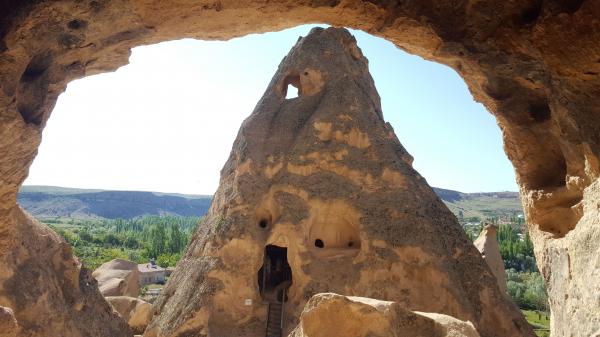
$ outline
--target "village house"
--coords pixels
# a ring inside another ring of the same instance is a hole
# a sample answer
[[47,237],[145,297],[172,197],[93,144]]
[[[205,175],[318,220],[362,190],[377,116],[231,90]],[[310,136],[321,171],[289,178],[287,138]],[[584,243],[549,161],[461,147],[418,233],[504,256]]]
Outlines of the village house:
[[167,270],[157,265],[153,259],[148,263],[142,264],[138,264],[139,276],[139,282],[140,286],[151,284],[161,284],[165,282],[167,274]]

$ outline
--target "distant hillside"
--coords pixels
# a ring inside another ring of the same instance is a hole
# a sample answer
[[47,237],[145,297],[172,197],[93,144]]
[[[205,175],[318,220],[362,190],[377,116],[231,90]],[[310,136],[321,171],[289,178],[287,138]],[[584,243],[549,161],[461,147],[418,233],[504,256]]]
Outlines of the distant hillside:
[[511,216],[523,214],[523,210],[518,192],[496,192],[474,193],[465,193],[452,190],[448,190],[434,187],[436,193],[453,213],[458,216],[462,210],[464,218],[477,217],[483,219],[489,217],[494,217]]
[[47,186],[23,186],[18,196],[18,203],[36,218],[72,218],[79,219],[102,218],[112,219],[119,218],[132,218],[145,215],[160,215],[203,216],[207,211],[211,202],[211,196],[171,194],[167,193],[128,191],[112,191],[89,189],[77,189]]
[[[192,195],[151,192],[127,191],[113,191],[94,189],[79,189],[48,186],[23,186],[18,197],[19,204],[35,217],[42,218],[73,218],[77,219],[104,218],[112,219],[119,218],[132,218],[144,215],[158,215],[165,214],[185,216],[200,216],[205,214],[209,208],[212,197],[207,195]],[[523,214],[518,192],[466,193],[438,188],[433,188],[436,193],[456,216],[461,210],[465,218],[474,217],[485,218],[495,216],[509,216]]]

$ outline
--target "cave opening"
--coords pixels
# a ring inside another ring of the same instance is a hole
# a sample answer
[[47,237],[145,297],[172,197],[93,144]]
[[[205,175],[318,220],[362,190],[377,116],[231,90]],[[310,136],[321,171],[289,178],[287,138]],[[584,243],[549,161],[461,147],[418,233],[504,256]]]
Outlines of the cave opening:
[[[265,283],[264,277],[269,277],[270,273],[265,273],[264,268],[266,264],[261,268],[262,273],[259,272],[259,286],[261,289],[261,297],[265,291],[282,284],[289,281],[290,285],[292,281],[291,274],[291,267],[289,271],[290,275],[289,280],[285,280],[279,283],[274,281],[270,283]],[[281,253],[277,253],[277,250],[286,250],[283,255],[285,263],[284,266],[290,267],[287,261],[287,248],[272,246],[270,250],[269,247],[265,248],[265,256],[271,263],[283,260],[276,256],[282,257]],[[360,243],[360,238],[355,241],[352,238],[348,241],[342,240],[339,245],[339,249],[344,245],[349,248],[359,247]],[[284,96],[288,99],[296,97],[291,95],[291,92],[298,87],[294,85],[295,80],[285,85],[286,91]],[[544,110],[534,109],[534,115],[539,117],[538,119],[544,120]],[[316,247],[321,248],[325,246],[323,240],[318,239],[314,241]],[[285,295],[281,295],[278,291],[275,296],[279,301],[286,301]],[[259,227],[266,228],[269,223],[265,221],[259,221]],[[327,247],[329,248],[331,240],[327,239]],[[297,89],[296,95],[302,91]],[[331,244],[332,247],[337,248],[336,245]],[[28,116],[26,113],[23,117]],[[450,112],[449,115],[453,115]],[[191,125],[194,123],[188,123]],[[275,286],[272,283],[275,282]],[[387,111],[388,109],[383,109]]]
[[260,296],[267,302],[284,302],[288,301],[287,290],[293,283],[292,275],[292,271],[287,258],[287,248],[274,245],[266,245],[264,255],[263,264],[258,273],[258,281]]
[[310,224],[308,235],[308,240],[314,248],[313,252],[328,250],[343,251],[359,251],[361,247],[360,226],[355,220],[350,220],[340,216],[336,209],[325,209],[315,219],[314,223]]
[[[11,97],[10,86],[20,81],[16,80],[27,63],[24,59],[29,56],[26,51],[52,50],[59,58],[47,73],[39,63],[33,62],[34,67],[28,67],[16,95],[21,99],[15,110],[28,123],[27,128],[21,128],[14,124],[8,125],[11,129],[6,138],[18,145],[9,151],[3,173],[3,177],[10,205],[14,206],[14,194],[27,175],[27,167],[34,157],[35,147],[25,143],[34,144],[41,139],[39,133],[32,133],[44,126],[46,117],[38,114],[40,107],[32,101],[45,100],[44,107],[53,106],[53,98],[64,88],[65,80],[56,80],[57,68],[68,68],[78,75],[69,75],[69,78],[104,72],[126,62],[127,47],[186,36],[215,39],[224,39],[245,34],[285,28],[289,25],[305,22],[316,22],[323,21],[338,25],[349,25],[386,37],[395,43],[399,49],[411,51],[426,58],[453,65],[455,69],[462,71],[480,100],[488,96],[478,88],[485,86],[485,80],[491,80],[497,75],[518,80],[526,78],[524,88],[537,87],[554,94],[556,105],[552,105],[552,111],[556,110],[561,115],[548,120],[544,109],[533,108],[532,118],[543,123],[556,119],[562,127],[549,126],[543,125],[538,127],[539,133],[530,132],[529,128],[518,127],[516,131],[530,134],[530,138],[506,132],[506,145],[515,147],[534,150],[520,152],[513,156],[515,163],[522,161],[528,165],[517,168],[521,176],[530,177],[539,177],[537,170],[529,171],[530,167],[556,166],[550,161],[530,159],[534,153],[542,153],[548,149],[560,149],[565,152],[566,161],[559,158],[557,167],[562,175],[549,175],[551,184],[546,185],[546,174],[539,189],[525,185],[522,190],[524,195],[538,195],[542,198],[552,197],[563,189],[564,171],[568,179],[581,184],[578,176],[565,171],[561,168],[577,166],[582,162],[579,147],[585,147],[591,144],[591,151],[595,151],[593,139],[593,121],[583,123],[586,110],[576,105],[588,106],[578,98],[585,96],[585,89],[574,84],[578,90],[567,90],[572,87],[567,82],[571,79],[564,75],[560,82],[547,80],[547,75],[569,73],[575,69],[583,68],[594,62],[599,63],[595,57],[587,57],[588,63],[570,62],[569,57],[578,54],[564,51],[565,47],[583,51],[591,39],[586,43],[585,38],[593,37],[585,19],[594,9],[592,1],[581,0],[548,2],[540,0],[514,6],[499,7],[494,4],[479,2],[475,5],[457,8],[455,3],[448,2],[449,7],[434,3],[435,9],[426,4],[417,7],[404,3],[394,7],[382,2],[364,2],[364,5],[350,6],[345,2],[335,1],[315,1],[306,6],[290,5],[282,11],[277,3],[263,7],[259,10],[243,5],[222,5],[220,1],[202,6],[192,2],[178,2],[170,6],[144,6],[139,2],[105,2],[101,1],[81,2],[73,2],[73,7],[67,3],[30,3],[9,1],[8,4],[20,4],[4,6],[2,12],[9,18],[15,13],[19,13],[19,20],[7,20],[2,29],[2,33],[12,33],[0,41],[0,51],[7,56],[3,61],[9,61],[2,82],[9,90],[5,90],[7,109],[3,113],[8,121],[15,101]],[[471,34],[463,34],[465,29],[470,30],[480,17],[485,20],[516,21],[506,29],[485,31],[485,45],[475,48],[470,42]],[[520,50],[526,54],[533,53],[532,57],[523,62],[524,56],[519,53],[514,54],[506,53],[506,67],[497,67],[498,50],[507,40],[512,45],[525,44]],[[455,162],[463,162],[475,167],[494,168],[487,170],[496,176],[499,167],[483,163],[480,157],[470,151],[459,148],[473,159],[465,161],[454,157]],[[556,46],[551,42],[559,39],[563,31],[551,29],[556,26],[555,15],[559,18],[560,24],[569,26],[569,39],[570,43]],[[567,303],[564,308],[574,307],[570,301],[578,301],[571,295],[568,300],[560,301],[553,308],[558,317],[567,317],[560,308],[562,303]],[[561,218],[552,213],[557,204],[553,202],[544,209],[533,207],[533,211],[540,211],[561,223]],[[80,156],[85,153],[98,153],[86,146],[84,151],[75,150],[70,151],[70,157],[77,157],[77,162],[90,163]],[[558,205],[563,209],[571,213],[574,197],[559,195],[560,201],[568,200],[568,204]],[[39,92],[46,87],[47,76],[54,80],[49,87],[49,97],[37,96]],[[122,162],[106,161],[121,171],[116,174],[105,169],[100,170],[114,176],[123,175],[121,170]],[[565,246],[578,238],[589,237],[579,232],[572,238],[566,238],[560,247]],[[36,21],[35,26],[21,25],[22,18],[29,18],[29,12]],[[536,247],[543,255],[554,246],[544,245],[536,243]],[[474,143],[480,143],[481,138],[471,133],[457,130],[457,134],[462,133],[471,137]],[[503,113],[501,104],[491,100],[490,106],[499,114]],[[63,172],[63,176],[74,177],[72,173],[60,168],[55,168],[46,171]],[[199,125],[186,119],[171,117],[172,120],[179,120],[180,124]],[[572,253],[569,258],[575,261],[587,259]],[[537,55],[543,55],[545,59],[552,59],[551,65],[539,60]],[[593,153],[585,155],[586,164],[589,155],[591,161],[597,161],[597,156]],[[242,64],[254,57],[241,53]],[[518,140],[528,138],[541,140],[530,144]],[[555,287],[553,295],[562,300],[562,292]],[[507,130],[516,123],[504,121],[503,129]],[[162,163],[166,162],[157,151],[153,151],[153,158],[160,158]],[[69,148],[83,142],[75,137],[76,141],[70,141]],[[162,165],[137,165],[148,170]],[[442,121],[432,119],[430,125],[445,125]],[[193,157],[209,158],[215,162],[219,162],[204,153]],[[535,33],[535,45],[531,46],[530,32]],[[540,230],[554,233],[554,229],[540,226]],[[407,121],[406,124],[417,130],[425,130]],[[511,91],[506,91],[509,102],[513,102],[515,97],[510,97]],[[76,167],[73,162],[62,160],[67,166]],[[114,138],[112,129],[109,137],[94,137],[98,139]],[[452,9],[452,15],[445,16],[446,8]],[[510,33],[513,27],[519,32],[513,37]],[[556,137],[560,142],[547,142],[551,137]],[[452,117],[456,115],[446,110],[439,110]],[[447,138],[442,135],[437,137],[443,144]],[[48,144],[49,137],[45,131],[44,144]],[[431,87],[435,87],[439,81],[429,81]],[[220,114],[207,109],[209,115],[214,116]],[[88,26],[89,21],[90,33],[81,34]],[[454,175],[451,168],[445,169],[450,176]],[[532,208],[530,201],[524,199],[524,204]],[[136,137],[141,140],[161,137]],[[403,92],[402,88],[395,86],[395,92]],[[40,184],[43,180],[34,180],[28,182]],[[498,15],[489,16],[490,8]],[[519,22],[519,12],[523,13],[522,22]],[[81,39],[81,43],[76,47],[72,44]],[[166,136],[169,141],[164,143],[178,143]],[[549,284],[554,284],[554,280],[545,278]],[[542,159],[548,158],[555,160],[554,156],[543,156]],[[556,278],[560,278],[561,273],[552,273]],[[69,186],[81,186],[78,182],[74,182]],[[533,76],[520,77],[525,72]],[[65,186],[66,179],[57,183]],[[55,41],[59,41],[59,46],[51,45]],[[571,124],[575,126],[576,130],[570,131]],[[569,185],[566,190],[572,190],[574,185]],[[538,229],[534,220],[531,227]],[[278,17],[276,21],[270,20],[274,15]],[[113,99],[102,98],[106,101],[118,101]],[[111,130],[98,126],[98,130]],[[61,133],[66,135],[74,133],[70,131]],[[191,169],[198,175],[202,175],[199,171]],[[18,235],[14,234],[16,241],[20,241]],[[584,185],[590,184],[583,177]],[[560,232],[558,236],[564,236],[566,232]],[[236,94],[234,100],[243,96]],[[153,181],[162,181],[167,180],[158,178]],[[148,187],[155,190],[163,187]],[[92,163],[90,167],[101,167]],[[530,30],[527,25],[536,26]],[[237,81],[249,87],[244,81]],[[386,13],[383,21],[381,13]],[[561,186],[553,186],[555,181]],[[562,258],[566,254],[561,249]],[[576,75],[573,81],[580,80]],[[210,125],[218,124],[211,120]],[[454,34],[454,28],[460,31]],[[57,112],[52,118],[58,118]],[[138,121],[147,121],[144,117]],[[507,103],[507,110],[512,107]],[[430,134],[440,135],[434,131]],[[82,112],[86,109],[75,109]],[[117,142],[124,145],[128,142]],[[228,88],[229,93],[235,91]],[[383,111],[391,111],[388,107]],[[11,220],[3,223],[11,224]],[[13,59],[18,61],[13,65]],[[179,161],[179,167],[184,167]],[[212,138],[211,144],[216,143]],[[583,125],[579,131],[579,124]],[[527,26],[522,28],[521,23]],[[540,54],[537,49],[543,50]],[[538,62],[543,65],[538,67]],[[205,63],[214,66],[210,62]],[[557,187],[551,189],[545,187]],[[538,235],[541,241],[542,235]],[[558,244],[556,240],[551,242]]]

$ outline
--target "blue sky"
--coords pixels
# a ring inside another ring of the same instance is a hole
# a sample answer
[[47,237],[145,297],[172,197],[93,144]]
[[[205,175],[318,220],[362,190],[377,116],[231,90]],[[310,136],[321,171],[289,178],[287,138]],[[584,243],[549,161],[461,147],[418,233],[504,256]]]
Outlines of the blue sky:
[[[65,93],[61,95],[44,132],[42,144],[25,184],[128,190],[141,190],[201,194],[212,194],[218,185],[219,171],[227,158],[241,122],[250,114],[276,70],[279,63],[300,36],[306,35],[312,26],[301,26],[280,32],[248,36],[225,42],[211,41],[181,40],[134,48],[129,64],[114,72],[87,77],[70,83]],[[481,104],[474,102],[464,82],[452,69],[403,52],[384,40],[359,31],[353,31],[364,54],[369,60],[370,70],[380,95],[385,119],[392,124],[400,140],[415,159],[414,166],[431,185],[465,192],[517,190],[513,168],[503,151],[500,131],[495,120]]]

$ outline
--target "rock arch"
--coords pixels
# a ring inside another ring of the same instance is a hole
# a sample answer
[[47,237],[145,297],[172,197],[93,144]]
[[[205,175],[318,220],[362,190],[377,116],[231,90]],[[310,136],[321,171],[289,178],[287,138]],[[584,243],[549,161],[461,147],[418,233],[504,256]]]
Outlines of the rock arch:
[[[197,2],[153,0],[84,1],[10,0],[0,3],[0,206],[0,264],[4,271],[0,276],[0,306],[9,306],[24,330],[34,316],[24,307],[50,312],[71,325],[68,334],[78,337],[93,328],[98,336],[117,336],[118,324],[98,328],[84,323],[100,309],[102,319],[110,320],[105,305],[89,287],[87,275],[79,270],[68,247],[25,214],[16,204],[16,194],[35,156],[43,128],[58,97],[70,80],[115,69],[127,62],[130,48],[137,45],[187,37],[203,39],[227,39],[250,33],[278,30],[307,22],[321,22],[360,29],[389,40],[404,50],[452,67],[464,78],[475,99],[483,103],[496,118],[503,132],[506,153],[514,165],[539,264],[549,289],[553,319],[553,335],[590,335],[600,328],[600,312],[596,296],[600,291],[598,262],[600,175],[600,42],[600,1],[521,1],[510,3],[503,1],[427,1],[399,2],[380,0],[247,1],[221,0]],[[28,270],[44,279],[49,288],[36,291],[25,288],[17,292],[14,287]],[[62,289],[59,296],[40,302],[42,294],[52,287]],[[58,335],[49,321],[39,322],[46,330],[39,335]],[[34,249],[42,240],[47,250]],[[53,260],[53,264],[37,262]]]

